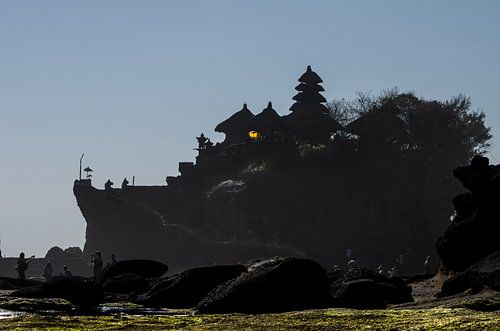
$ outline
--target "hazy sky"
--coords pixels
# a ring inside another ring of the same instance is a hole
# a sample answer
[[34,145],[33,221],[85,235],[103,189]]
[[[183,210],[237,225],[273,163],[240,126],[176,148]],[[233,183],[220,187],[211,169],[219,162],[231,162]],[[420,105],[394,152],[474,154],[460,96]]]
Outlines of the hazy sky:
[[[195,136],[203,131],[216,141],[223,138],[212,129],[247,102],[253,113],[261,111],[270,99],[278,113],[287,114],[296,81],[310,63],[323,79],[326,98],[352,98],[356,91],[379,91],[396,86],[428,98],[445,99],[461,93],[471,96],[474,108],[483,109],[495,136],[500,136],[500,1],[332,1],[122,1],[12,1],[0,1],[0,150],[1,154],[0,233],[3,254],[16,255],[23,249],[28,255],[43,255],[53,245],[83,247],[85,224],[72,193],[73,180],[78,177],[78,159],[85,152],[85,163],[94,169],[94,185],[100,188],[109,177],[118,186],[124,177],[136,176],[136,185],[162,185],[166,175],[177,175],[177,162],[194,160]],[[500,162],[500,149],[495,143],[491,154]]]

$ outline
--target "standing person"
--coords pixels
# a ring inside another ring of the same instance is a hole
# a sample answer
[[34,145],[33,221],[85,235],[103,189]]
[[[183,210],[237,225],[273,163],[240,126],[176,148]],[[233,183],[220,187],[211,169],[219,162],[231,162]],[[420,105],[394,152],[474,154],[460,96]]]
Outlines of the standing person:
[[52,278],[54,269],[53,268],[50,261],[46,264],[46,265],[43,272],[43,277],[48,281]]
[[430,256],[427,256],[424,263],[424,274],[430,274],[431,272],[432,267],[431,258]]
[[20,279],[26,279],[26,277],[25,273],[28,268],[28,266],[30,262],[26,261],[24,252],[21,252],[16,265],[15,269],[17,270],[19,280]]
[[62,275],[68,277],[72,277],[72,273],[71,272],[67,266],[68,265],[64,265],[63,270],[63,271]]
[[101,270],[103,266],[103,261],[102,256],[100,251],[96,251],[96,253],[97,254],[93,255],[92,261],[91,261],[93,265],[93,271],[95,277]]

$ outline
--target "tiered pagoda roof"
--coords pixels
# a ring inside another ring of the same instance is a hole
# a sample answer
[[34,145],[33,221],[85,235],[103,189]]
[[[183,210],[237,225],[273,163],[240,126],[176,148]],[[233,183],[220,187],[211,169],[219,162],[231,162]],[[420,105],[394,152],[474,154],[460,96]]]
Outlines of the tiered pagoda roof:
[[319,84],[323,82],[317,73],[312,70],[310,64],[306,71],[298,80],[300,84],[294,88],[299,92],[292,99],[296,101],[290,108],[289,110],[302,116],[310,116],[328,114],[328,109],[322,104],[327,101],[321,93],[324,91],[323,87]]
[[324,90],[320,84],[323,82],[319,75],[308,66],[306,72],[298,79],[299,83],[295,88],[298,92],[292,99],[296,101],[290,108],[291,114],[286,117],[288,128],[299,136],[306,138],[316,138],[320,137],[327,140],[330,134],[343,128],[337,121],[331,118],[328,108],[324,104],[326,101],[325,97],[321,94]]

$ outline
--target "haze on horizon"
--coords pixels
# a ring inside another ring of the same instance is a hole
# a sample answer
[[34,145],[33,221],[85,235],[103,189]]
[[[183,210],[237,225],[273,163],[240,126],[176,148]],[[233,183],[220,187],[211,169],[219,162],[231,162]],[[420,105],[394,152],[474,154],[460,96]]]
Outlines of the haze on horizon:
[[[94,169],[93,184],[101,188],[109,177],[118,187],[124,177],[136,176],[136,185],[164,185],[166,175],[176,175],[178,161],[194,161],[195,136],[203,132],[216,142],[224,138],[213,131],[214,126],[239,109],[245,101],[254,113],[260,112],[270,100],[281,115],[288,113],[297,79],[309,64],[324,79],[325,98],[353,98],[356,91],[372,91],[375,95],[382,90],[394,87],[428,98],[447,99],[460,93],[471,96],[474,108],[483,110],[494,137],[500,136],[500,116],[497,99],[500,88],[500,3],[496,1],[372,1],[319,1],[147,1],[46,1],[0,2],[0,151],[2,155],[0,201],[0,233],[2,253],[13,257],[22,251],[42,257],[51,246],[84,246],[85,224],[72,193],[72,183],[78,176],[78,159],[85,152],[84,165]],[[493,139],[492,162],[500,162],[500,149]]]

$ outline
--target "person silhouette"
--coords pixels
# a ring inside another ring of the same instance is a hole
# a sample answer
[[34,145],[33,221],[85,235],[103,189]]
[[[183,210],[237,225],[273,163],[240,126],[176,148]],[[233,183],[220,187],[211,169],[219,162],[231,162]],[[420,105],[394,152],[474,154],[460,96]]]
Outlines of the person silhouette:
[[93,271],[95,277],[101,270],[103,266],[103,261],[102,256],[100,251],[96,251],[95,255],[92,256],[92,258],[91,262],[93,266]]
[[115,184],[108,179],[106,183],[105,184],[105,190],[111,190],[113,185]]
[[64,265],[63,270],[63,271],[62,275],[68,277],[72,277],[72,273],[71,272],[67,266],[68,265]]
[[50,260],[46,265],[43,272],[43,277],[48,281],[52,278],[54,270],[52,266]]
[[121,187],[123,189],[127,187],[128,187],[129,182],[126,177],[123,181]]
[[26,277],[25,273],[28,268],[28,266],[30,262],[26,261],[24,252],[21,252],[16,265],[15,269],[17,270],[19,280],[20,279],[26,279]]
[[424,262],[424,274],[430,274],[432,272],[432,268],[431,257],[429,256],[427,256]]

